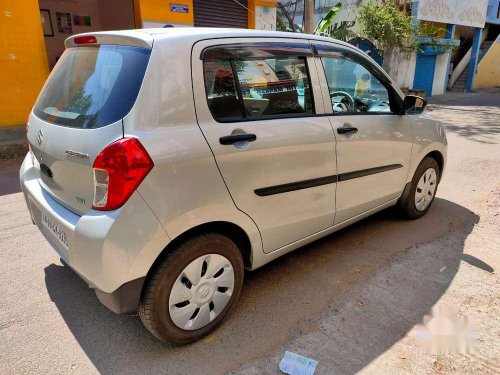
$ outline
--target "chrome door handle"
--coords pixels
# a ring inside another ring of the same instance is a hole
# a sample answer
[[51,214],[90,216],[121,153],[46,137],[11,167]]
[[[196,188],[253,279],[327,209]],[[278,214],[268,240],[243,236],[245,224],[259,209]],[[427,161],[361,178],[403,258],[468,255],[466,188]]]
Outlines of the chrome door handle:
[[255,134],[237,134],[233,135],[230,135],[221,137],[219,140],[221,145],[231,145],[235,143],[242,142],[252,142],[256,140],[257,138]]

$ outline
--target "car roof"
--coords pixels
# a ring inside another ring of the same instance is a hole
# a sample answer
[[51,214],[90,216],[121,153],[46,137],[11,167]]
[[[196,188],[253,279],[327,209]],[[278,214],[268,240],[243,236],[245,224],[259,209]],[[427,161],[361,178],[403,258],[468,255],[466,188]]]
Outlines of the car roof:
[[66,40],[66,47],[74,46],[73,39],[83,36],[92,36],[108,38],[125,38],[143,42],[151,47],[153,40],[158,41],[168,39],[173,39],[189,41],[191,43],[195,43],[200,40],[223,38],[287,38],[322,41],[333,43],[354,49],[355,47],[347,43],[331,38],[318,36],[310,34],[305,34],[288,32],[245,29],[227,28],[189,27],[171,27],[167,28],[151,28],[124,30],[91,32],[73,35]]
[[288,38],[332,42],[350,47],[354,47],[349,44],[332,38],[317,36],[318,35],[278,31],[231,28],[190,27],[181,27],[179,28],[173,27],[167,28],[160,28],[140,29],[136,30],[148,34],[156,39],[171,38],[187,38],[193,40],[197,40],[223,38],[231,37],[232,38],[242,37],[247,38],[251,37],[256,38]]

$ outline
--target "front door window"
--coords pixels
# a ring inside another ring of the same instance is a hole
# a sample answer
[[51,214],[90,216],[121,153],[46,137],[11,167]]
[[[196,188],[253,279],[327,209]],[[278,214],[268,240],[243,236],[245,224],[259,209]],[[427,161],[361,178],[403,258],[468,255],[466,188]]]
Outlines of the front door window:
[[326,57],[321,58],[327,80],[331,100],[334,113],[353,113],[373,112],[391,113],[389,92],[375,75],[358,62],[354,61],[339,54],[338,56]]

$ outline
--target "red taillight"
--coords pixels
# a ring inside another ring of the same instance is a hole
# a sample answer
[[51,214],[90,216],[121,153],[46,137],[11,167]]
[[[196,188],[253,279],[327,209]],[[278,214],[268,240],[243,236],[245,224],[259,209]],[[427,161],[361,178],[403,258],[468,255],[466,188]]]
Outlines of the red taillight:
[[102,150],[95,160],[93,165],[94,177],[94,195],[93,208],[97,210],[112,210],[121,207],[128,199],[151,170],[154,164],[147,152],[137,138],[124,138],[112,143]]
[[74,43],[77,44],[88,44],[97,43],[97,40],[95,36],[83,36],[81,37],[77,37],[74,39]]

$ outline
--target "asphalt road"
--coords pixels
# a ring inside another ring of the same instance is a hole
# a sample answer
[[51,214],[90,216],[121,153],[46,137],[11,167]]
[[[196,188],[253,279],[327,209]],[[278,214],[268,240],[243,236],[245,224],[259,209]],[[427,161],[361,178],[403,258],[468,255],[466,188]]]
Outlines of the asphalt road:
[[[92,290],[69,269],[61,264],[57,256],[31,222],[17,183],[17,172],[20,160],[0,161],[0,345],[0,374],[39,373],[105,373],[222,374],[279,374],[278,364],[286,349],[320,361],[315,374],[385,373],[498,373],[500,366],[500,299],[498,271],[500,260],[500,93],[449,97],[429,107],[429,114],[447,123],[449,147],[448,165],[433,206],[426,217],[416,221],[400,221],[391,209],[385,211],[279,259],[255,272],[247,273],[240,301],[224,323],[211,335],[199,342],[186,346],[174,346],[157,342],[142,326],[137,317],[117,316],[99,304]],[[475,352],[467,355],[420,354],[414,332],[433,307],[454,309],[477,324]]]

